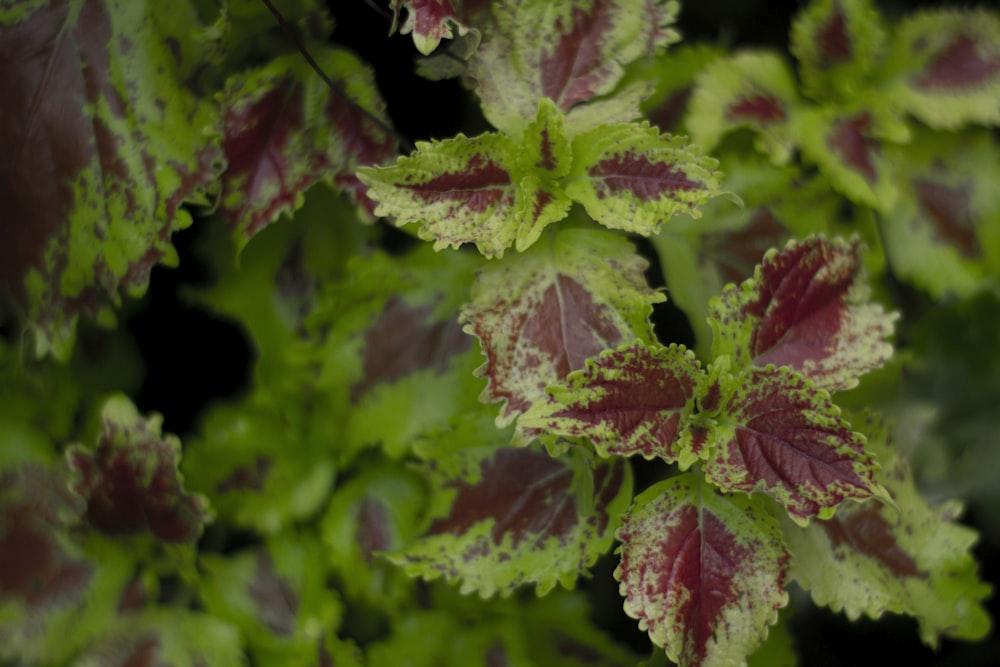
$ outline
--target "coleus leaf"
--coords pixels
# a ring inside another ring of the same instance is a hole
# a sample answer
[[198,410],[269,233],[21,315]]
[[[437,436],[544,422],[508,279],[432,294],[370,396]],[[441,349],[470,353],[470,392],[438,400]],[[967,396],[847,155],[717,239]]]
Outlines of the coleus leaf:
[[0,164],[0,198],[6,205],[1,227],[0,284],[22,307],[35,334],[36,353],[68,358],[80,312],[113,323],[112,307],[120,304],[120,291],[136,294],[143,292],[154,263],[176,264],[177,258],[169,234],[190,224],[190,215],[180,207],[184,202],[204,204],[222,166],[215,106],[200,100],[182,86],[178,71],[192,65],[177,62],[171,43],[188,43],[187,34],[165,34],[148,2],[30,3],[8,6],[0,20],[0,60],[8,64],[0,75],[0,95],[9,102],[0,134],[0,150],[9,157]]
[[788,596],[783,588],[789,560],[776,523],[758,499],[726,496],[703,484],[698,473],[685,473],[655,485],[638,496],[619,531],[621,562],[614,575],[619,580],[626,613],[639,620],[639,629],[646,630],[654,643],[665,648],[669,658],[683,667],[745,664],[746,656],[766,637],[767,627],[777,621],[777,610],[787,604]]
[[769,364],[791,367],[823,389],[834,391],[856,386],[860,375],[883,364],[892,355],[892,347],[884,340],[891,332],[895,316],[884,312],[881,306],[869,302],[869,289],[860,276],[860,252],[858,241],[828,240],[820,235],[789,243],[783,249],[769,251],[752,277],[739,286],[732,285],[710,303],[710,322],[714,332],[713,351],[715,356],[730,355],[738,366],[751,365],[763,367]]
[[371,466],[336,489],[321,522],[320,531],[332,570],[340,582],[347,598],[373,605],[394,618],[407,608],[405,603],[414,594],[412,581],[383,558],[385,554],[399,551],[414,541],[418,534],[427,509],[427,491],[423,478],[416,472],[394,465]]
[[885,32],[881,24],[881,18],[870,0],[820,0],[809,3],[794,20],[790,34],[790,48],[798,61],[804,92],[815,99],[846,97],[853,95],[879,64],[885,45]]
[[639,454],[648,459],[657,456],[668,462],[680,461],[683,469],[698,459],[697,443],[692,443],[692,436],[687,427],[704,374],[693,354],[682,346],[658,347],[632,342],[588,360],[585,369],[569,374],[563,382],[549,387],[547,399],[536,402],[518,420],[518,427],[538,430],[547,436],[588,437],[600,456]]
[[320,66],[354,103],[333,92],[298,54],[279,56],[264,66],[229,77],[219,99],[223,110],[224,149],[228,165],[223,177],[223,191],[219,209],[242,244],[284,212],[290,212],[302,206],[304,190],[321,180],[346,187],[369,211],[375,207],[365,196],[352,172],[357,166],[383,163],[395,155],[395,138],[357,107],[359,106],[387,122],[383,103],[375,89],[373,73],[356,56],[342,49],[324,48],[314,52]]
[[512,448],[504,446],[504,431],[493,437],[480,435],[463,449],[450,448],[454,461],[441,464],[442,452],[423,466],[433,489],[443,490],[432,499],[430,527],[412,544],[390,558],[412,575],[461,581],[461,593],[476,591],[483,597],[510,594],[518,585],[536,583],[539,595],[544,595],[558,583],[572,589],[579,574],[610,547],[618,521],[631,497],[631,470],[623,460],[599,461],[591,467],[586,459],[554,458],[537,448]]
[[110,667],[198,667],[202,665],[245,665],[239,634],[233,626],[207,614],[176,608],[162,607],[120,617],[90,648],[73,663],[74,667],[94,667],[98,665]]
[[133,404],[123,396],[109,398],[102,409],[103,431],[93,451],[76,445],[67,451],[67,459],[76,476],[73,489],[87,501],[86,519],[98,531],[114,536],[130,535],[149,532],[165,542],[195,542],[212,516],[205,497],[187,492],[183,487],[179,471],[180,443],[175,436],[161,434],[161,416],[154,415],[148,419],[141,417]]
[[868,503],[841,508],[830,521],[814,522],[804,529],[784,521],[784,537],[795,556],[791,574],[821,604],[846,613],[853,620],[864,614],[876,619],[886,612],[910,614],[919,622],[921,640],[935,648],[942,636],[964,640],[978,640],[990,632],[991,622],[982,604],[992,588],[980,580],[970,550],[978,534],[954,521],[961,512],[960,502],[946,502],[935,508],[920,496],[905,458],[889,440],[884,426],[869,422],[869,447],[883,464],[877,477],[891,493],[894,504]]
[[992,125],[1000,124],[1000,107],[995,103],[1000,91],[1000,15],[985,8],[925,10],[903,18],[897,27],[892,41],[890,67],[897,76],[891,94],[894,102],[933,128],[952,130],[969,123]]
[[[764,368],[749,367],[736,377],[722,377],[709,387],[700,402],[705,412],[718,414],[714,431],[715,444],[704,467],[705,477],[724,491],[766,492],[781,503],[795,522],[805,525],[811,517],[828,518],[844,499],[860,500],[876,495],[886,499],[886,492],[874,479],[876,464],[870,453],[865,450],[863,436],[851,430],[826,392],[788,369],[769,366]],[[718,400],[717,412],[711,409]]]
[[279,401],[259,390],[241,403],[215,406],[206,415],[197,436],[185,453],[183,464],[185,476],[189,485],[211,499],[213,508],[220,517],[237,526],[256,530],[264,534],[274,534],[287,524],[310,516],[316,512],[328,495],[336,473],[329,444],[329,435],[315,427],[311,409],[306,405]]
[[391,0],[390,9],[393,13],[393,29],[389,32],[394,32],[399,21],[400,8],[407,8],[407,18],[399,28],[400,34],[412,34],[415,46],[420,53],[427,55],[437,48],[441,40],[466,35],[471,28],[466,23],[465,15],[466,5],[473,5],[468,11],[474,11],[476,5],[483,4],[481,0]]
[[865,102],[842,108],[831,106],[807,109],[798,115],[792,129],[804,157],[819,167],[836,190],[852,201],[882,211],[890,211],[898,197],[892,165],[885,155],[886,143],[903,143],[909,139],[909,128],[901,118],[897,110],[889,105],[883,94],[870,91],[857,97]]
[[1000,161],[997,144],[988,131],[971,129],[958,133],[918,131],[912,143],[892,149],[891,156],[897,164],[902,196],[898,204],[882,218],[885,246],[895,274],[940,299],[948,295],[967,296],[1000,280],[1000,203],[994,185],[1000,177]]
[[778,164],[788,163],[794,146],[794,139],[788,128],[791,118],[801,105],[795,80],[786,62],[775,53],[747,51],[708,64],[697,77],[685,121],[693,140],[705,150],[713,149],[727,133],[742,127],[751,128],[758,133],[755,146]]
[[644,122],[601,126],[573,138],[573,167],[566,179],[566,192],[572,199],[581,203],[591,217],[604,226],[649,236],[668,218],[679,213],[685,213],[697,218],[700,214],[696,207],[711,198],[722,194],[720,188],[722,175],[714,170],[718,161],[698,154],[685,144],[683,138],[664,135]]
[[506,402],[497,419],[498,427],[508,424],[535,401],[543,397],[545,387],[563,379],[572,371],[583,368],[586,360],[606,349],[634,339],[652,341],[652,330],[648,320],[653,304],[663,300],[663,296],[647,287],[643,274],[645,263],[626,240],[604,231],[566,230],[552,236],[549,243],[542,243],[509,260],[484,267],[477,276],[470,301],[462,310],[462,320],[467,323],[465,330],[478,336],[488,362],[478,371],[490,381],[481,398],[485,402]]
[[[683,120],[693,92],[696,77],[713,63],[725,55],[725,51],[718,46],[701,43],[688,43],[678,45],[652,58],[647,58],[632,64],[629,68],[629,75],[642,79],[649,78],[654,80],[655,88],[643,102],[642,107],[645,117],[663,133],[691,133],[683,128]],[[712,147],[698,141],[701,147],[707,150]]]
[[602,106],[602,114],[588,114],[586,107],[596,98],[611,93],[624,74],[624,66],[644,55],[651,55],[664,46],[678,40],[680,36],[669,26],[674,22],[678,9],[677,3],[657,0],[586,0],[582,2],[534,0],[509,0],[493,6],[495,25],[487,33],[471,68],[484,114],[489,122],[504,132],[517,135],[533,117],[539,100],[545,97],[553,100],[558,109],[567,115],[571,135],[604,123],[634,120],[638,115],[638,107],[629,96],[597,102]]

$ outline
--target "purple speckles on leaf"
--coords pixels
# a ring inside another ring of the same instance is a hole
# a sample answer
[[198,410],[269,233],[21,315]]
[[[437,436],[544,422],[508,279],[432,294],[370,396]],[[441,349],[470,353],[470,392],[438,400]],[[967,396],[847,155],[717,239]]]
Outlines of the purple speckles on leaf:
[[1000,72],[1000,54],[989,57],[983,57],[975,39],[965,34],[958,34],[951,43],[934,56],[925,69],[913,80],[916,87],[928,90],[956,92],[964,88],[971,88],[985,84]]
[[589,170],[589,174],[595,181],[595,189],[599,198],[614,197],[625,191],[641,201],[652,201],[678,191],[690,191],[704,189],[704,184],[691,180],[672,164],[650,161],[646,156],[624,153],[600,161]]

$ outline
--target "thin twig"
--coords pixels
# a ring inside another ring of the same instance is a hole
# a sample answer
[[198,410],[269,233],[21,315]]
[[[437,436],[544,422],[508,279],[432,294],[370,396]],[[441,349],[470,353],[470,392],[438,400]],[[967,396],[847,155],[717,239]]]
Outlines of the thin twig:
[[411,141],[405,137],[377,116],[349,97],[344,89],[332,80],[323,70],[305,47],[294,29],[270,0],[262,0],[274,16],[278,23],[293,42],[305,60],[316,72],[326,84],[332,92],[342,99],[353,108],[369,118],[385,131],[392,135],[400,145],[408,153],[416,150]]
[[394,15],[382,8],[375,4],[374,0],[364,0],[365,4],[388,20],[390,21],[394,21]]

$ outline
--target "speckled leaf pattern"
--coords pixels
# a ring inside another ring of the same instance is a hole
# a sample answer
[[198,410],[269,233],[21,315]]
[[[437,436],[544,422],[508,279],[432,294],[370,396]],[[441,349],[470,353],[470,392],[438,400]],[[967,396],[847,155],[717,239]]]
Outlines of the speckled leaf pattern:
[[517,236],[520,225],[517,202],[518,176],[515,172],[516,145],[505,135],[487,133],[470,139],[461,134],[451,139],[433,142],[418,142],[416,151],[408,157],[400,157],[394,166],[358,170],[358,176],[369,188],[368,195],[379,203],[374,212],[380,216],[392,216],[398,227],[410,223],[419,223],[418,234],[423,240],[432,240],[436,250],[473,242],[485,257],[501,257]]
[[411,34],[417,50],[424,55],[428,55],[436,49],[442,40],[464,35],[470,30],[464,22],[462,9],[464,4],[476,4],[467,0],[391,0],[390,9],[393,13],[393,29],[398,25],[401,8],[406,8],[406,19],[398,29],[401,34]]
[[864,437],[852,430],[826,392],[786,368],[750,368],[733,379],[731,391],[722,393],[713,453],[704,466],[705,477],[724,491],[765,492],[782,504],[793,520],[804,525],[813,517],[830,517],[836,506],[846,499],[861,500],[876,495],[885,497],[885,491],[874,479],[876,463],[864,446]]
[[610,548],[613,537],[633,492],[629,465],[621,459],[596,463],[594,468],[574,464],[571,460],[552,457],[539,448],[473,447],[458,452],[460,473],[451,475],[436,474],[437,461],[427,465],[433,488],[443,490],[431,512],[433,522],[422,537],[391,559],[412,575],[461,581],[461,593],[477,592],[485,598],[498,592],[506,596],[521,584],[535,584],[541,596],[559,584],[571,589],[580,573]]
[[810,3],[794,20],[790,35],[791,49],[797,59],[804,90],[810,96],[820,99],[831,94],[852,95],[878,65],[885,47],[885,34],[880,17],[871,0],[817,0]]
[[582,369],[587,359],[633,339],[652,341],[652,330],[648,320],[653,305],[664,297],[647,286],[644,277],[645,261],[636,254],[632,245],[622,238],[603,231],[569,230],[552,235],[521,255],[484,267],[477,276],[470,302],[461,310],[466,332],[477,336],[488,361],[478,372],[490,381],[481,398],[485,402],[505,402],[496,423],[506,426],[535,401],[544,397],[544,388],[565,378],[571,371]]
[[949,296],[968,296],[1000,280],[1000,199],[996,195],[996,184],[1000,178],[1000,158],[996,141],[985,129],[970,129],[956,134],[923,130],[916,134],[913,143],[892,149],[891,156],[898,165],[899,186],[903,194],[898,205],[883,218],[883,228],[886,250],[896,274],[939,299]]
[[[301,207],[306,189],[320,180],[346,188],[364,206],[373,210],[374,204],[365,197],[352,171],[358,166],[385,162],[395,156],[395,140],[386,130],[331,90],[327,85],[297,53],[276,58],[264,66],[230,77],[220,97],[223,113],[224,147],[227,163],[219,209],[242,244],[282,213],[289,213]],[[327,48],[316,50],[315,56],[326,74],[339,85],[352,100],[386,122],[384,105],[374,87],[374,74],[353,55],[342,49]]]
[[832,391],[854,387],[863,373],[881,366],[892,354],[892,346],[884,339],[891,334],[895,316],[885,313],[880,305],[869,302],[869,289],[860,275],[860,251],[857,241],[829,240],[818,235],[789,243],[782,249],[769,251],[752,277],[739,286],[731,285],[710,304],[710,323],[714,331],[713,350],[715,355],[731,355],[738,365],[765,366],[769,364],[791,367],[820,387]]
[[161,418],[155,415],[147,419],[140,416],[133,404],[124,396],[115,396],[106,402],[102,411],[104,431],[93,451],[76,445],[67,451],[67,458],[76,475],[74,490],[87,501],[86,519],[95,529],[109,535],[120,536],[149,532],[165,542],[194,542],[200,536],[203,526],[211,517],[206,498],[185,491],[179,471],[180,443],[175,436],[161,435]]
[[982,605],[991,588],[978,580],[976,564],[969,552],[978,535],[956,521],[962,506],[954,501],[932,507],[918,492],[906,460],[888,439],[885,427],[870,423],[869,447],[883,464],[877,477],[889,491],[895,504],[872,502],[840,508],[832,520],[812,523],[806,529],[783,521],[785,539],[795,556],[791,574],[818,603],[846,613],[853,620],[864,614],[876,619],[886,612],[912,614],[919,623],[922,641],[936,648],[941,637],[962,640],[977,640],[987,635],[992,623]]
[[[582,124],[575,117],[587,118],[586,103],[611,92],[624,75],[624,66],[644,55],[651,55],[664,46],[677,40],[679,35],[670,28],[678,11],[678,3],[652,0],[506,0],[494,6],[495,28],[489,32],[472,64],[472,74],[486,119],[502,131],[518,134],[534,116],[538,101],[544,97],[553,100],[560,111],[569,114],[568,122],[577,132],[592,127],[593,116]],[[639,116],[638,99],[611,100],[602,113],[601,123],[629,121]]]
[[655,233],[668,218],[679,213],[699,217],[697,206],[720,193],[722,175],[714,170],[717,164],[716,160],[698,154],[685,145],[683,138],[663,135],[645,122],[603,126],[573,138],[573,169],[567,177],[566,193],[573,199],[581,203],[589,215],[604,226],[648,236]]
[[892,43],[891,57],[893,66],[899,70],[892,92],[893,101],[931,127],[952,130],[969,123],[992,125],[1000,124],[1000,106],[996,103],[1000,94],[1000,13],[983,8],[926,10],[903,18],[897,27]]
[[176,61],[182,50],[171,52],[171,45],[187,44],[188,36],[163,33],[150,2],[128,0],[6,4],[0,28],[0,92],[7,105],[0,133],[0,199],[6,208],[0,222],[0,283],[22,306],[35,333],[35,352],[68,358],[80,312],[106,323],[114,322],[113,307],[121,304],[120,292],[142,293],[155,263],[176,264],[177,256],[169,240],[171,233],[190,224],[190,215],[179,207],[186,202],[205,204],[222,165],[217,111],[181,85],[180,71],[194,64]]
[[693,354],[682,346],[672,345],[666,348],[633,342],[617,349],[605,351],[597,359],[589,359],[585,369],[571,373],[564,382],[550,387],[546,399],[535,403],[518,421],[519,427],[533,428],[550,435],[590,438],[601,457],[638,455],[648,459],[659,457],[668,462],[681,461],[684,468],[696,460],[698,452],[692,450],[691,435],[687,430],[687,422],[694,409],[695,399],[703,373]]
[[704,150],[712,150],[727,133],[743,126],[758,131],[757,148],[771,157],[776,163],[785,163],[790,159],[794,144],[788,128],[791,117],[802,103],[799,98],[794,77],[787,63],[775,53],[746,51],[707,65],[699,74],[689,104],[686,123],[693,140]]
[[757,499],[722,495],[701,482],[697,473],[686,473],[656,484],[636,498],[617,537],[622,541],[620,566],[615,570],[627,614],[636,618],[655,644],[665,648],[669,658],[683,667],[745,665],[746,655],[754,650],[766,636],[768,626],[777,622],[777,611],[789,600],[784,588],[788,557],[775,521]]

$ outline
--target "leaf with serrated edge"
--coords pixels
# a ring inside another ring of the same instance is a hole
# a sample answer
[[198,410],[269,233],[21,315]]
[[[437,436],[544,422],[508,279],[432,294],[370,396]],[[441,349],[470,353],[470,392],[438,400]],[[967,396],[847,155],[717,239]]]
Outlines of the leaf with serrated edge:
[[852,431],[827,393],[788,369],[769,366],[764,368],[749,367],[732,380],[730,393],[721,397],[715,432],[715,448],[704,468],[707,479],[725,491],[766,492],[780,502],[795,522],[805,525],[811,517],[827,518],[844,499],[861,500],[876,495],[886,498],[885,491],[874,479],[875,461],[865,449],[863,436]]
[[720,194],[721,173],[714,171],[718,161],[698,154],[686,145],[683,138],[660,134],[658,130],[644,122],[604,126],[575,137],[573,143],[574,165],[566,180],[566,192],[573,200],[582,204],[589,215],[604,226],[648,236],[654,234],[665,220],[680,212],[699,218],[698,205]]
[[601,457],[638,455],[648,459],[659,457],[668,462],[680,461],[683,469],[698,459],[698,452],[692,449],[691,435],[687,430],[687,421],[694,408],[695,398],[704,374],[693,354],[682,346],[672,345],[666,348],[633,342],[614,350],[609,350],[588,361],[585,369],[571,373],[563,383],[549,387],[547,399],[536,402],[518,421],[519,428],[533,428],[545,433],[571,437],[588,437]]
[[20,303],[35,334],[35,352],[69,358],[77,319],[81,311],[108,325],[115,320],[112,308],[121,304],[120,292],[142,294],[154,264],[176,265],[178,255],[168,240],[173,232],[188,226],[192,217],[180,207],[185,202],[205,204],[221,168],[217,109],[182,86],[180,73],[192,64],[178,61],[184,49],[172,52],[169,45],[188,44],[189,36],[165,34],[149,2],[98,2],[5,4],[0,24],[0,93],[5,101],[4,122],[0,124],[0,200],[5,204],[0,223],[0,290],[9,292]]
[[624,75],[624,66],[644,55],[649,55],[680,38],[671,27],[679,8],[678,3],[653,0],[560,0],[556,1],[498,2],[494,9],[495,27],[489,32],[472,64],[472,73],[485,117],[496,127],[511,134],[519,134],[533,117],[539,100],[548,97],[568,118],[567,123],[577,132],[592,128],[595,123],[629,121],[639,116],[639,99],[631,96],[618,100],[611,96],[600,117],[587,114],[587,103],[611,92]]
[[368,196],[377,201],[376,215],[393,217],[398,226],[419,223],[418,234],[423,240],[433,240],[435,250],[473,242],[485,257],[501,256],[517,236],[520,224],[516,199],[518,178],[516,171],[515,144],[504,135],[488,133],[471,138],[461,135],[442,141],[416,143],[417,150],[408,157],[400,157],[394,166],[358,169],[358,178],[369,187]]
[[175,436],[161,435],[161,416],[155,415],[147,419],[140,416],[135,406],[126,397],[118,395],[108,399],[102,410],[103,432],[94,451],[76,445],[67,450],[67,459],[76,476],[73,489],[87,500],[86,518],[96,530],[115,536],[150,532],[165,542],[195,542],[211,517],[206,498],[184,490],[178,467],[180,456],[180,442]]
[[801,104],[793,75],[786,62],[775,53],[748,51],[711,63],[698,75],[690,101],[686,121],[693,141],[706,150],[714,148],[726,133],[742,127],[749,127],[759,133],[755,146],[762,152],[768,154],[775,163],[784,164],[790,159],[795,144],[787,126],[791,116]]
[[788,557],[776,523],[758,499],[722,495],[701,482],[699,473],[686,473],[658,483],[637,497],[619,532],[621,561],[614,575],[619,580],[626,613],[639,620],[640,630],[646,630],[654,643],[665,648],[668,656],[683,667],[745,664],[746,658],[767,635],[767,627],[777,621],[777,611],[789,601],[784,586]]
[[710,303],[710,323],[714,332],[713,351],[715,356],[730,355],[738,366],[751,365],[761,367],[771,364],[791,367],[823,389],[834,391],[854,387],[863,373],[881,366],[892,354],[893,347],[884,340],[892,331],[895,314],[886,314],[880,305],[868,302],[870,291],[860,275],[860,250],[858,241],[828,240],[818,235],[799,241],[791,241],[781,250],[769,251],[752,277],[739,286],[731,285]]
[[840,508],[834,518],[802,528],[787,521],[783,523],[784,537],[795,557],[790,574],[809,592],[817,603],[845,613],[852,620],[864,614],[876,619],[886,612],[914,615],[919,623],[921,640],[935,648],[942,636],[970,642],[985,637],[992,624],[981,603],[990,595],[990,586],[980,580],[970,551],[977,538],[976,532],[955,522],[962,505],[950,501],[934,507],[920,496],[906,460],[889,440],[885,427],[870,421],[868,444],[883,466],[876,478],[884,484],[894,500],[894,505],[872,502]]
[[436,49],[442,39],[450,39],[456,36],[465,35],[469,29],[462,21],[456,6],[461,7],[463,0],[391,0],[390,9],[393,13],[393,32],[398,24],[400,9],[405,7],[408,15],[398,31],[403,35],[412,33],[414,44],[421,54],[428,55]]
[[930,10],[916,13],[901,20],[894,35],[890,58],[891,70],[897,75],[889,94],[893,101],[931,127],[950,130],[972,123],[987,125],[1000,124],[1000,46],[1000,13],[982,8]]
[[794,20],[790,35],[790,49],[797,59],[805,93],[816,99],[851,96],[879,63],[885,44],[885,32],[871,0],[818,0],[810,3]]
[[466,332],[477,335],[488,361],[478,372],[490,380],[480,399],[486,402],[507,402],[497,419],[498,426],[507,425],[544,394],[545,387],[561,380],[571,371],[583,368],[587,358],[632,339],[652,341],[652,329],[648,320],[653,304],[665,298],[645,285],[645,261],[635,253],[633,246],[624,239],[605,231],[567,230],[550,236],[548,242],[538,243],[527,252],[503,262],[490,264],[481,270],[472,289],[472,300],[461,310]]
[[[223,177],[223,191],[219,209],[242,244],[281,214],[301,208],[306,188],[322,180],[350,188],[351,194],[358,195],[353,173],[355,166],[384,162],[395,156],[395,141],[389,133],[327,86],[297,53],[276,58],[264,66],[230,77],[220,98],[223,111],[224,149],[228,165]],[[384,106],[374,87],[374,75],[356,56],[342,49],[325,48],[314,53],[325,73],[346,91],[348,98],[385,120]],[[360,203],[371,205],[365,198]]]
[[[621,459],[597,462],[594,467],[574,465],[569,459],[555,458],[536,448],[480,447],[472,446],[457,453],[461,472],[456,475],[440,474],[436,460],[425,468],[434,488],[445,490],[436,499],[431,511],[433,521],[424,535],[403,551],[390,557],[412,575],[461,581],[461,593],[476,591],[483,597],[510,594],[519,584],[534,583],[542,596],[558,583],[572,589],[578,576],[611,546],[615,529],[632,495],[631,468]],[[578,487],[593,489],[585,504],[580,502]]]

